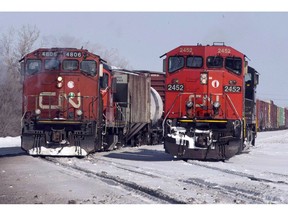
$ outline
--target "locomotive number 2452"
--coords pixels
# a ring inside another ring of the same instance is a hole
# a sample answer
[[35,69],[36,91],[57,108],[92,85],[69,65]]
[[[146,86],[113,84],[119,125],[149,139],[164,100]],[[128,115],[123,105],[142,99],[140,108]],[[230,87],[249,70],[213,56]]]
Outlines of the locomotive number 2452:
[[167,90],[170,91],[184,91],[184,85],[182,84],[168,84],[167,86]]
[[224,86],[224,92],[236,93],[241,92],[241,87],[239,86]]

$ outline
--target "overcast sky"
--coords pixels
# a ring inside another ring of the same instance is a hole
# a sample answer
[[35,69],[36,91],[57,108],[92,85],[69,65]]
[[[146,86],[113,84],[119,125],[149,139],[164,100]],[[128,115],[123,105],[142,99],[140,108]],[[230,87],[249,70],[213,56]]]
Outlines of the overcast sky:
[[288,106],[288,57],[287,53],[288,47],[288,12],[228,12],[201,12],[197,11],[185,12],[137,12],[130,12],[98,12],[91,12],[92,9],[82,12],[38,12],[37,7],[35,12],[0,12],[0,33],[5,31],[12,26],[16,28],[28,24],[37,26],[42,36],[59,36],[68,35],[86,41],[99,44],[108,49],[114,48],[118,50],[120,56],[125,58],[133,69],[145,69],[162,71],[162,60],[159,56],[180,45],[212,44],[214,42],[225,42],[226,45],[231,46],[247,55],[250,59],[249,64],[261,74],[257,97],[264,100],[272,99],[277,105]]

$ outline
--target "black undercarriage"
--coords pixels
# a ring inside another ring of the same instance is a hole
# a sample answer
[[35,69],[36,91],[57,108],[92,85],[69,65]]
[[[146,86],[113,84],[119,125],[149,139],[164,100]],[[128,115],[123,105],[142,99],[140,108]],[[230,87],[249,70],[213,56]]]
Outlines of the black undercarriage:
[[164,139],[164,148],[166,152],[177,158],[187,160],[185,159],[208,160],[225,160],[230,158],[243,150],[244,143],[243,142],[242,133],[243,129],[241,121],[237,120],[198,120],[199,121],[183,119],[179,119],[176,121],[168,121],[166,128],[166,133]]

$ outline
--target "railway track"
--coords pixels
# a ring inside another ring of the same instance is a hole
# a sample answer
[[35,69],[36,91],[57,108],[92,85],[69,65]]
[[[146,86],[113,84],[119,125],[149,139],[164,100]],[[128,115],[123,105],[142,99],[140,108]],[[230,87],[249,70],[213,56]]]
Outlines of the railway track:
[[[287,187],[288,183],[287,181],[259,177],[246,173],[229,169],[216,167],[217,166],[208,165],[202,162],[194,161],[187,161],[190,165],[202,167],[206,169],[215,171],[233,176],[235,178],[239,178],[246,179],[249,184],[242,185],[238,183],[233,186],[217,184],[207,181],[202,180],[204,179],[190,179],[186,182],[203,187],[210,188],[221,191],[221,193],[226,193],[230,195],[237,195],[238,198],[247,199],[252,201],[252,203],[283,203],[287,203],[287,200],[277,196],[282,193],[280,190],[278,194],[274,191],[278,189],[276,188],[282,186]],[[268,172],[273,176],[279,176],[287,178],[287,175]],[[278,195],[273,195],[273,194],[277,194]]]
[[[55,164],[57,165],[61,165],[63,168],[68,169],[72,169],[87,176],[92,178],[96,178],[100,179],[108,184],[115,184],[120,185],[125,189],[130,191],[132,190],[137,193],[137,194],[154,201],[157,203],[184,204],[186,204],[186,202],[173,197],[166,194],[162,191],[158,189],[155,189],[141,185],[131,181],[128,181],[118,176],[110,175],[106,172],[104,171],[98,172],[92,171],[74,164],[69,164],[62,162],[59,159],[50,157],[43,157],[42,159]],[[129,170],[130,172],[133,171]]]
[[[13,175],[10,177],[6,175],[10,169],[16,176],[20,175],[18,171],[23,171],[23,176],[34,176],[40,179],[46,178],[46,172],[42,177],[39,173],[44,174],[38,170],[38,164],[45,170],[51,170],[48,176],[58,176],[59,171],[72,176],[75,180],[74,184],[68,184],[67,188],[71,189],[74,193],[75,189],[87,192],[79,198],[76,192],[73,199],[80,203],[98,203],[102,202],[109,203],[178,203],[184,204],[215,203],[221,203],[225,204],[234,203],[260,204],[265,203],[288,204],[288,175],[285,165],[287,151],[283,146],[275,148],[279,146],[269,142],[266,146],[265,141],[262,137],[263,142],[257,145],[252,153],[240,155],[236,159],[223,162],[184,161],[175,159],[170,155],[165,153],[162,145],[151,146],[127,147],[108,152],[99,152],[83,158],[65,157],[32,157],[23,152],[19,147],[1,148],[2,172],[3,177],[10,178],[13,183]],[[59,202],[55,199],[62,197],[65,203],[71,192],[67,190],[68,195],[61,192],[55,198],[46,196],[51,202]],[[93,185],[93,192],[90,193],[89,189],[78,187],[78,185],[87,185],[87,181]],[[26,188],[25,184],[15,181],[13,187]],[[61,191],[64,185],[60,185],[57,191]],[[10,186],[5,193],[10,194]],[[35,186],[42,188],[43,183]],[[13,184],[7,179],[7,185]],[[12,171],[18,167],[17,173]],[[13,169],[9,164],[13,162]],[[45,194],[40,190],[38,194]],[[66,179],[65,175],[59,178]],[[1,188],[6,191],[5,185]],[[78,184],[77,177],[81,179]],[[20,195],[26,198],[24,193]],[[24,164],[24,168],[19,169]],[[274,151],[270,152],[273,147]]]
[[[211,167],[213,166],[206,165],[202,163],[200,164],[199,162],[187,161],[187,163],[198,166],[204,167],[208,169],[216,170],[221,172],[231,174],[236,176],[243,177],[247,178],[253,181],[263,182],[268,183],[281,184],[288,185],[288,182],[286,181],[272,180],[270,179],[257,177],[253,175],[237,171],[226,169],[215,167]],[[286,175],[275,173],[271,173],[270,171],[270,174],[274,175],[278,175],[283,177],[288,177],[288,175]]]
[[[141,199],[153,203],[193,204],[202,203],[246,203],[251,204],[284,203],[288,203],[288,175],[284,173],[279,173],[267,170],[265,171],[260,169],[255,172],[250,169],[250,173],[245,171],[235,171],[240,169],[234,169],[233,166],[238,164],[212,162],[190,161],[174,160],[171,156],[166,154],[156,146],[148,146],[137,148],[125,148],[111,152],[102,152],[90,155],[84,158],[62,157],[40,157],[38,158],[84,176],[100,180],[110,186],[116,186],[137,195]],[[3,157],[21,156],[24,152],[15,152],[11,155],[10,152]]]
[[[127,190],[131,190],[158,203],[175,203],[179,204],[204,203],[248,203],[252,204],[283,203],[288,202],[270,192],[277,190],[274,186],[277,185],[287,186],[287,181],[276,181],[269,179],[256,177],[247,173],[239,172],[224,168],[220,168],[212,165],[208,165],[202,162],[194,161],[187,161],[189,162],[168,160],[164,159],[166,166],[177,163],[179,169],[186,164],[190,165],[192,171],[197,169],[203,173],[215,173],[214,177],[206,178],[181,174],[179,177],[176,172],[174,176],[168,170],[160,169],[156,169],[151,166],[137,164],[130,161],[106,157],[102,155],[93,155],[79,161],[77,158],[64,159],[52,158],[48,157],[44,160],[58,164],[68,169],[73,169],[86,175],[93,178],[99,178],[106,182],[120,185]],[[234,183],[229,183],[225,184],[223,181],[217,182],[217,175],[223,175],[227,179],[235,179]],[[92,164],[98,168],[95,172],[95,167],[91,169]],[[152,165],[154,162],[145,161]],[[157,187],[157,182],[161,185]],[[165,187],[162,186],[165,181]]]

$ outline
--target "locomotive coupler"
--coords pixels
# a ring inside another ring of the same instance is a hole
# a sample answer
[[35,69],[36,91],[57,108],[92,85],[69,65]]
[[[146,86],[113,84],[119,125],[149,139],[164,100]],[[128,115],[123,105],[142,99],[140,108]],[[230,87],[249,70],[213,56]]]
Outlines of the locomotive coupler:
[[68,144],[68,143],[65,136],[65,129],[59,130],[52,129],[52,138],[51,136],[52,142],[62,144]]

